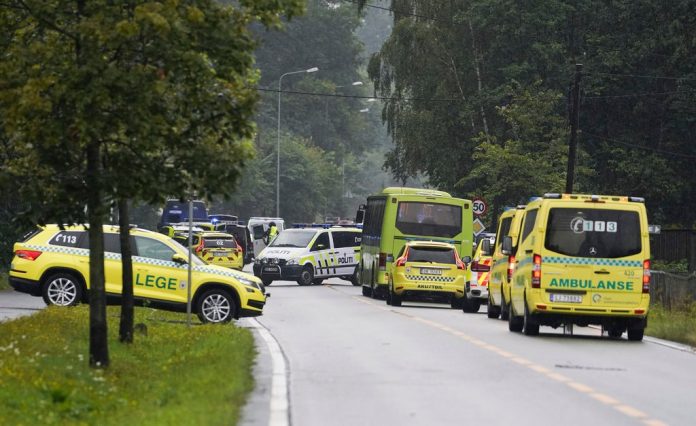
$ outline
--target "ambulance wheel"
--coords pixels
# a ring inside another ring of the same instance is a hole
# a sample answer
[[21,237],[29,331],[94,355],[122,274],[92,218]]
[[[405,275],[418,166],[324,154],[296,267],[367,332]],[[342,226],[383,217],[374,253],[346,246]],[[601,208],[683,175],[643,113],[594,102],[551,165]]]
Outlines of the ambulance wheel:
[[44,282],[42,289],[43,299],[47,305],[68,306],[74,306],[80,303],[82,299],[82,285],[78,279],[71,274],[61,272],[48,277]]
[[509,305],[508,308],[509,309],[508,314],[508,325],[509,331],[514,332],[518,332],[522,331],[524,323],[524,318],[516,316],[511,305]]
[[312,281],[312,285],[322,285],[322,284],[324,280],[325,279],[315,279]]
[[370,288],[366,286],[362,286],[362,295],[366,297],[370,297],[371,295],[371,288]]
[[307,265],[302,269],[300,276],[300,277],[297,281],[299,285],[303,286],[307,286],[311,285],[314,279],[313,272],[311,266]]
[[227,291],[220,289],[213,289],[204,293],[197,301],[197,314],[201,323],[226,323],[231,321],[236,315],[236,306],[232,297]]
[[487,303],[487,314],[488,318],[495,319],[497,319],[500,315],[501,308],[492,304],[491,297],[489,296]]
[[510,307],[506,302],[503,294],[501,289],[501,311],[500,316],[501,320],[508,320],[509,318]]
[[539,334],[539,327],[540,327],[538,323],[532,319],[531,315],[527,306],[526,300],[525,298],[524,306],[524,310],[523,325],[522,330],[525,335],[530,336],[535,336]]
[[263,279],[262,282],[264,285],[265,286],[270,286],[272,284],[273,280],[269,279]]
[[628,339],[630,341],[641,341],[643,340],[644,332],[644,328],[634,329],[630,329],[630,327],[627,331]]
[[621,338],[622,335],[624,330],[620,327],[612,326],[607,329],[607,333],[609,337],[613,339],[617,339]]

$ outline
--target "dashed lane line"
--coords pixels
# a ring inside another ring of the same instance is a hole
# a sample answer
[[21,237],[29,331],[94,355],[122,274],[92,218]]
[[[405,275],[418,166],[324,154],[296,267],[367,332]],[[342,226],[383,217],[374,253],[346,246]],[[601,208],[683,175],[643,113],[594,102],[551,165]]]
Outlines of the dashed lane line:
[[[385,311],[391,312],[440,330],[466,341],[480,348],[493,353],[527,368],[550,379],[564,384],[579,393],[586,395],[599,402],[614,409],[622,414],[635,420],[639,420],[644,424],[650,426],[667,426],[664,422],[651,418],[645,413],[610,396],[596,391],[591,387],[550,370],[545,367],[497,347],[479,339],[440,323],[410,314],[383,307],[370,300],[363,297],[350,295],[356,300],[373,306]],[[348,294],[339,290],[334,290]]]

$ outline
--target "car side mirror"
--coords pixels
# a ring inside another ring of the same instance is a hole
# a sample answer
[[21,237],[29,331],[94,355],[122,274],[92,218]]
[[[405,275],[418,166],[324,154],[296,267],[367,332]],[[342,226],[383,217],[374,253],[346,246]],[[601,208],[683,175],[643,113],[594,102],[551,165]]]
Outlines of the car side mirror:
[[484,239],[482,242],[482,254],[485,256],[490,256],[491,254],[491,243],[489,239]]
[[512,253],[512,239],[510,236],[506,236],[503,238],[502,245],[502,251],[501,249],[502,254],[507,255],[511,255]]
[[460,260],[464,263],[467,264],[471,263],[472,259],[471,256],[465,256]]
[[177,253],[174,253],[172,257],[172,261],[178,264],[180,264],[185,265],[183,264],[188,264],[188,259],[182,255]]

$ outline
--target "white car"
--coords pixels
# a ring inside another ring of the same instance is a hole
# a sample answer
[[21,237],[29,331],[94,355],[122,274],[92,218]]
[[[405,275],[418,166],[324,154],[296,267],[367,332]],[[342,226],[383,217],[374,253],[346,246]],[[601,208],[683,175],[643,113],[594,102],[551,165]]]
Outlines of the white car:
[[255,275],[263,281],[265,285],[270,285],[275,280],[295,280],[301,285],[321,284],[325,278],[336,277],[351,281],[354,285],[358,285],[355,272],[360,259],[360,247],[362,235],[362,231],[357,228],[336,227],[327,228],[310,228],[288,229],[280,232],[270,245],[263,250],[255,260],[253,269]]

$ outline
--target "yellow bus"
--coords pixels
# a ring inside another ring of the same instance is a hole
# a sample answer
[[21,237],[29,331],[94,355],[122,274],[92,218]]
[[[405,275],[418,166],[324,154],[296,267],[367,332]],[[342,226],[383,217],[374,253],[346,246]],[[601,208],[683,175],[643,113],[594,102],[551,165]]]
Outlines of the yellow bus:
[[447,192],[425,189],[397,187],[388,187],[378,194],[368,197],[364,214],[363,233],[361,248],[361,260],[356,271],[363,295],[378,298],[387,294],[388,274],[395,256],[407,241],[418,240],[447,242],[455,245],[461,258],[471,256],[473,235],[472,226],[472,201],[463,199],[454,198]]

